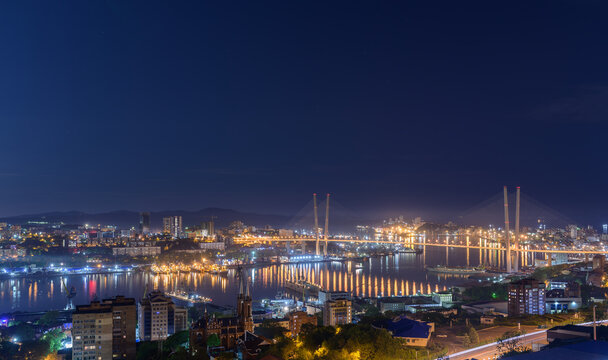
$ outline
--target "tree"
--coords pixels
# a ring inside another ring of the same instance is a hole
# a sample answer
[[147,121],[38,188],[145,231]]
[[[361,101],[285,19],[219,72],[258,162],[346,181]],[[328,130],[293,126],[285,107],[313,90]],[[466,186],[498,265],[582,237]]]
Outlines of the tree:
[[212,334],[207,338],[207,346],[211,348],[217,347],[220,346],[221,342],[220,339],[216,333]]
[[303,337],[313,332],[317,327],[309,323],[306,323],[302,325],[300,329],[300,336]]
[[188,352],[184,347],[180,346],[177,350],[170,354],[168,358],[170,360],[183,360],[190,359],[190,356]]
[[34,340],[35,336],[35,331],[34,327],[30,324],[26,323],[19,323],[6,329],[1,333],[10,340],[14,338],[21,342],[25,341]]
[[472,343],[469,335],[467,334],[466,333],[463,337],[462,344],[464,348],[471,346]]
[[275,322],[271,320],[264,320],[258,328],[262,335],[268,338],[273,339],[278,338],[283,336],[288,330]]
[[221,360],[232,360],[235,358],[234,353],[230,352],[226,352],[219,354],[216,358],[216,359]]
[[57,320],[59,315],[59,311],[47,311],[38,321],[39,325],[43,326],[44,327],[48,327],[54,324]]
[[534,272],[531,277],[539,281],[544,281],[550,278],[552,278],[561,274],[563,270],[567,270],[570,266],[569,264],[562,264],[556,265],[550,267],[546,267],[536,268]]
[[479,336],[476,330],[472,327],[470,327],[468,331],[468,335],[470,339],[471,344],[476,344],[480,342]]
[[[327,353],[323,358],[332,359],[348,359],[357,358],[363,360],[375,360],[403,358],[407,358],[408,353],[415,351],[410,349],[406,350],[400,340],[394,339],[390,333],[385,330],[378,329],[366,324],[359,325],[349,324],[340,327],[339,331],[332,332],[327,330],[323,330],[316,334],[311,334],[315,338],[313,343],[318,343],[325,335],[327,337],[320,345],[308,350],[318,351],[319,348],[326,349]],[[309,343],[309,339],[304,339],[305,346]]]
[[19,358],[30,360],[38,360],[44,358],[49,352],[49,344],[45,341],[24,341],[20,348],[20,353]]
[[158,346],[157,342],[147,341],[144,341],[137,343],[136,352],[136,360],[149,360],[158,358]]
[[179,346],[184,344],[188,342],[189,338],[189,331],[185,330],[174,334],[170,336],[165,340],[163,344],[163,348],[166,350],[174,350],[179,348]]
[[321,359],[330,360],[348,360],[352,359],[367,360],[411,359],[415,357],[415,350],[405,346],[400,340],[393,338],[388,331],[375,328],[368,324],[349,324],[338,327],[340,328],[303,326],[297,342],[289,338],[283,337],[275,344],[270,347],[264,352],[284,359],[303,360]]
[[487,286],[474,287],[468,288],[464,291],[463,296],[470,300],[475,301],[507,300],[507,294],[508,288],[506,284],[497,283]]
[[198,351],[190,357],[192,358],[190,359],[197,360],[208,360],[210,359],[208,354],[207,351]]
[[43,335],[42,340],[47,342],[49,345],[49,350],[52,354],[56,352],[62,348],[62,340],[66,338],[66,336],[61,330],[57,329],[54,329],[49,331]]
[[195,306],[192,306],[188,308],[188,317],[191,322],[194,322],[199,320],[202,316],[202,314],[200,310]]
[[367,305],[365,309],[365,316],[371,318],[377,318],[380,316],[381,316],[380,310],[376,306],[369,304],[371,305]]
[[308,334],[307,332],[303,338],[303,344],[309,351],[313,352],[319,348],[324,342],[334,336],[336,332],[336,328],[329,326],[321,326],[313,328]]
[[19,349],[19,345],[8,341],[3,341],[1,342],[0,343],[0,359],[10,359],[17,358],[17,356]]
[[501,356],[506,356],[519,353],[527,352],[528,350],[524,345],[519,337],[519,336],[524,334],[522,331],[513,330],[504,333],[497,341],[497,349]]
[[451,320],[453,316],[451,314],[448,316],[442,314],[438,312],[430,311],[429,311],[422,314],[420,319],[425,322],[432,322],[438,325],[448,324],[450,320]]
[[268,348],[265,352],[265,354],[273,355],[282,359],[299,358],[294,356],[296,349],[296,345],[294,341],[290,338],[286,337],[282,337],[274,344]]

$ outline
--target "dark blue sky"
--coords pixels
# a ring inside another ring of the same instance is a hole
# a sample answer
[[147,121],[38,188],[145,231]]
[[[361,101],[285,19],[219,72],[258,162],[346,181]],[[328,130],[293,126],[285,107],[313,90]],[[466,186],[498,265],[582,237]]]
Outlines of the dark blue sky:
[[503,184],[520,185],[527,194],[578,220],[601,221],[606,218],[607,180],[608,53],[605,1],[472,2],[403,2],[213,1],[149,1],[133,2],[117,1],[7,1],[0,3],[0,151],[0,215],[59,210],[106,211],[116,209],[191,209],[216,206],[263,212],[297,212],[314,192],[331,192],[341,204],[356,211],[462,211],[500,191]]

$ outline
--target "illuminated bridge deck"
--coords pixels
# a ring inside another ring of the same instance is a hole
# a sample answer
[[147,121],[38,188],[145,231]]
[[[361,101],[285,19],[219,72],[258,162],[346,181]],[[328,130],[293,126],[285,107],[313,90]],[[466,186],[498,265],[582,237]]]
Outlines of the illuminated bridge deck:
[[[319,240],[320,243],[326,242],[360,244],[402,245],[407,247],[414,246],[448,247],[453,248],[476,249],[484,250],[505,251],[505,247],[491,246],[484,246],[474,245],[471,243],[479,243],[478,239],[470,241],[471,245],[453,243],[437,242],[414,242],[409,240],[401,241],[379,240],[353,239],[342,239],[330,238],[326,240],[321,238]],[[291,238],[269,237],[248,237],[246,238],[235,238],[235,243],[257,243],[280,242],[316,242],[315,238]],[[574,249],[570,250],[564,249],[538,249],[534,248],[518,249],[513,248],[510,250],[531,253],[548,253],[579,254],[608,254],[608,250],[586,250]],[[482,239],[485,240],[495,242],[491,239]]]

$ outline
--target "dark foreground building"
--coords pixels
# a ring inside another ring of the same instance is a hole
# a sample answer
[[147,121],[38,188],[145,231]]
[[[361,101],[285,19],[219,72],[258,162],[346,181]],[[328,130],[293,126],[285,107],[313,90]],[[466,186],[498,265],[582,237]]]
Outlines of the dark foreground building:
[[544,360],[548,359],[553,360],[608,360],[608,342],[602,341],[583,341],[583,342],[559,344],[559,346],[549,347],[540,351],[507,357],[511,360]]
[[76,360],[97,359],[115,359],[130,360],[136,358],[136,329],[137,323],[135,299],[119,296],[115,298],[95,301],[88,305],[77,306],[76,310],[73,315],[73,324],[72,335],[73,339],[72,358]]
[[112,306],[113,318],[112,346],[113,352],[113,359],[135,359],[136,355],[136,328],[137,324],[136,307],[136,302],[134,298],[126,298],[123,296],[117,296],[116,298],[103,300],[103,304],[108,304]]

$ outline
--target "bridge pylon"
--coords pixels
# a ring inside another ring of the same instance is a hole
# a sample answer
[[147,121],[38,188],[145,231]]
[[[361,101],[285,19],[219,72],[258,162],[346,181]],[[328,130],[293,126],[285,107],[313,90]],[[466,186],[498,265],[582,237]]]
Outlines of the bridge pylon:
[[512,273],[511,262],[511,258],[510,235],[509,219],[508,200],[508,193],[507,186],[504,186],[503,190],[504,198],[504,206],[505,228],[505,235],[506,261],[507,273]]
[[316,246],[315,255],[320,255],[319,233],[318,222],[318,215],[317,198],[316,193],[313,193],[313,197],[314,215],[314,230],[316,238]]
[[505,226],[505,234],[506,244],[505,242],[507,272],[510,273],[519,271],[519,255],[520,257],[519,248],[520,226],[520,186],[516,187],[516,201],[515,220],[514,237],[513,241],[514,245],[514,249],[511,248],[510,225],[509,221],[508,198],[507,186],[504,186],[503,193],[504,191],[504,204]]
[[514,255],[515,253],[513,267],[515,272],[519,272],[519,268],[520,254],[519,250],[520,230],[520,189],[519,185],[516,189],[516,205],[515,220],[515,224]]
[[328,192],[326,200],[325,226],[324,233],[324,239],[325,241],[323,254],[326,258],[327,257],[328,247],[328,239],[329,233],[328,235],[329,215],[329,205],[330,195]]

